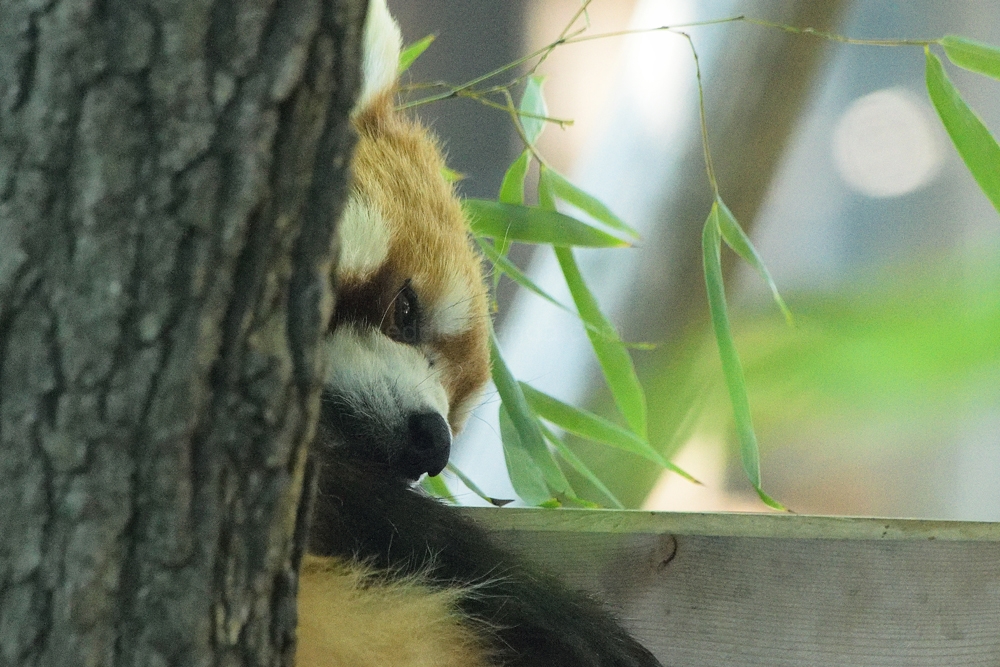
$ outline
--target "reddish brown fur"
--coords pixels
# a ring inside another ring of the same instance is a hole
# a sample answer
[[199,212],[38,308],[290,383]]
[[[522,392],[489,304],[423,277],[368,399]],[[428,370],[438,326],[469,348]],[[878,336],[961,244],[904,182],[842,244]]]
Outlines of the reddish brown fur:
[[470,407],[466,403],[489,379],[489,356],[487,334],[488,303],[479,258],[470,246],[464,213],[452,186],[443,176],[444,163],[438,143],[419,122],[393,109],[393,93],[388,93],[357,117],[355,122],[360,138],[354,157],[355,190],[362,199],[375,207],[388,221],[391,237],[387,263],[396,275],[408,277],[423,303],[440,305],[455,280],[463,285],[470,301],[468,308],[472,322],[460,334],[432,339],[430,357],[445,365],[440,376],[448,395],[453,427],[459,425]]

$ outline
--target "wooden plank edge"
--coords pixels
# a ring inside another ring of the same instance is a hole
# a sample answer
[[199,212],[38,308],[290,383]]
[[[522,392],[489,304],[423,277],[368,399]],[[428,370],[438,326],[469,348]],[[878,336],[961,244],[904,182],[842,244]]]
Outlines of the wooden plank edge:
[[461,511],[488,529],[496,531],[669,534],[682,535],[800,539],[948,541],[1000,542],[1000,522],[967,522],[957,521],[828,516],[769,513],[703,513],[657,512],[637,510],[508,508],[465,507]]

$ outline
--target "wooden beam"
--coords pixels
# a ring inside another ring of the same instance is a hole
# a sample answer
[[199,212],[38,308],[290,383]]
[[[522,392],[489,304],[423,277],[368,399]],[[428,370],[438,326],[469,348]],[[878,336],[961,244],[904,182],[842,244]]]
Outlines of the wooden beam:
[[984,523],[763,514],[699,514],[596,510],[559,510],[470,508],[464,511],[537,564],[562,575],[570,584],[600,595],[619,612],[625,622],[665,665],[704,666],[762,665],[783,667],[858,665],[887,666],[997,665],[1000,659],[1000,523]]

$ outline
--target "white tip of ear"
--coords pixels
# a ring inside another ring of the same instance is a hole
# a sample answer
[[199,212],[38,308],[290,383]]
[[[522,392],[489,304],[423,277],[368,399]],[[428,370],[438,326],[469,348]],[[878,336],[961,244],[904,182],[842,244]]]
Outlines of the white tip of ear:
[[393,87],[397,81],[398,64],[401,48],[401,34],[398,26],[390,14],[384,0],[370,0],[365,26],[362,69],[362,90],[353,110],[356,115],[367,108],[375,98]]

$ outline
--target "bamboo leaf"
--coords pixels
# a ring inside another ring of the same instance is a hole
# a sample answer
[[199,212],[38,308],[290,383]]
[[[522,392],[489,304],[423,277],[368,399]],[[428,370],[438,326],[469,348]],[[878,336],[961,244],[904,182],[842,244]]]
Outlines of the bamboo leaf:
[[585,329],[616,404],[631,429],[642,438],[646,437],[647,422],[646,413],[646,400],[627,349],[618,337],[614,328],[601,311],[597,302],[584,281],[570,248],[556,248],[555,253],[581,318],[591,326]]
[[1000,80],[1000,48],[962,37],[951,35],[947,35],[939,41],[950,61],[959,67]]
[[400,75],[407,70],[413,63],[431,44],[435,39],[435,35],[431,34],[405,47],[401,52],[399,57],[398,72]]
[[776,285],[763,261],[752,244],[750,240],[721,198],[717,198],[719,226],[722,237],[733,251],[757,271],[769,288],[776,303],[780,309],[789,325],[794,324],[791,312],[780,295]]
[[623,450],[643,457],[697,484],[701,484],[698,480],[666,459],[645,440],[612,422],[592,413],[575,407],[537,390],[522,382],[521,387],[525,397],[533,411],[540,417],[568,432],[593,441]]
[[613,213],[608,207],[596,198],[577,187],[559,173],[547,168],[541,168],[539,176],[540,180],[544,180],[551,189],[556,197],[581,210],[611,228],[622,232],[634,239],[640,239],[639,233]]
[[547,440],[554,446],[561,456],[569,465],[598,489],[604,496],[610,500],[612,505],[619,509],[624,509],[624,505],[618,499],[596,475],[566,444],[563,440],[543,425],[542,430]]
[[466,487],[482,499],[497,507],[502,507],[512,502],[512,499],[498,499],[487,495],[467,476],[456,466],[449,462],[446,469],[459,478]]
[[467,199],[463,203],[473,234],[516,242],[584,247],[621,247],[629,245],[627,242],[570,217],[552,210],[479,199]]
[[[501,430],[505,453],[508,448],[508,441],[514,446],[524,451],[539,470],[545,483],[555,492],[560,493],[572,494],[572,490],[568,482],[545,443],[538,421],[532,412],[521,390],[520,386],[511,373],[500,353],[494,334],[491,329],[490,345],[492,368],[492,377],[502,401],[502,410],[501,415],[506,414],[517,435],[517,439],[505,437]],[[513,461],[515,465],[521,465],[524,460],[515,454]],[[510,470],[513,482],[514,470]],[[512,459],[508,457],[508,466]],[[522,470],[516,474],[523,474]]]
[[524,184],[531,157],[530,152],[526,149],[521,154],[510,166],[505,173],[499,192],[498,199],[501,203],[512,204],[524,204]]
[[462,180],[466,177],[465,174],[458,172],[447,167],[442,167],[441,170],[442,177],[449,183],[455,183]]
[[721,240],[719,204],[714,202],[703,229],[702,247],[705,278],[712,323],[722,364],[723,373],[733,408],[735,424],[740,446],[741,459],[746,474],[757,493],[766,504],[777,509],[785,509],[763,492],[761,483],[759,450],[752,422],[744,373],[733,339],[726,306],[721,264]]
[[[555,252],[580,317],[587,323],[586,332],[616,404],[631,429],[642,438],[646,438],[646,401],[629,353],[620,340],[613,326],[602,313],[596,300],[584,281],[571,250],[567,248],[556,247]],[[539,179],[539,201],[541,208],[555,211],[555,197],[549,182]]]
[[512,262],[488,242],[480,238],[475,241],[488,260],[493,264],[496,271],[506,275],[520,286],[528,290],[557,307],[579,318],[576,312],[542,289],[526,275]]
[[733,339],[726,306],[721,264],[721,233],[719,227],[719,206],[714,202],[703,230],[702,248],[705,278],[711,319],[722,363],[723,372],[734,410],[738,435],[741,446],[741,457],[744,468],[752,484],[756,487],[760,486],[759,452],[752,424],[743,372]]
[[965,102],[949,80],[940,59],[928,49],[925,49],[926,63],[925,76],[929,95],[956,149],[976,181],[996,209],[1000,213],[1000,146],[976,114]]
[[[493,264],[497,277],[501,274],[507,275],[517,284],[578,319],[584,327],[598,335],[608,337],[612,340],[618,340],[617,333],[600,331],[583,320],[577,312],[554,297],[540,287],[525,274],[510,260],[486,240],[477,237],[476,243],[485,256]],[[654,344],[644,343],[622,342],[627,348],[648,350],[656,348]]]
[[443,499],[450,503],[457,503],[456,499],[447,486],[440,474],[435,476],[424,476],[421,480],[420,484],[426,491],[435,496]]
[[776,510],[786,512],[792,512],[788,508],[783,505],[764,492],[762,488],[758,486],[755,490],[759,498],[768,506]]
[[504,405],[499,407],[499,425],[505,460],[512,485],[520,498],[530,505],[538,505],[548,500],[551,496],[541,471],[521,442],[519,433]]
[[[508,204],[524,205],[524,185],[531,158],[530,152],[526,149],[521,154],[509,167],[505,173],[498,195],[498,201]],[[510,240],[506,238],[495,238],[496,248],[500,255],[505,255],[509,249],[511,244]],[[495,288],[500,275],[496,275],[494,281]]]
[[520,111],[532,115],[526,116],[520,116],[520,121],[529,144],[534,145],[544,128],[547,121],[534,116],[544,117],[548,115],[547,108],[542,91],[544,77],[537,75],[532,75],[528,79],[519,107]]

